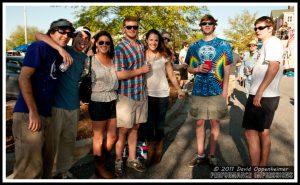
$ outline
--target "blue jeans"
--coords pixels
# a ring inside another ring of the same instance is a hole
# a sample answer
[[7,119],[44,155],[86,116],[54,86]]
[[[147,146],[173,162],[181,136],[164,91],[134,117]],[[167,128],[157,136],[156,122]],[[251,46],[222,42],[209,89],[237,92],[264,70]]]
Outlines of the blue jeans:
[[162,98],[158,97],[154,97],[148,96],[148,119],[147,123],[141,124],[141,128],[142,134],[141,132],[141,137],[147,141],[159,141],[164,138],[164,129],[165,119],[168,107],[169,101],[169,97],[164,97]]

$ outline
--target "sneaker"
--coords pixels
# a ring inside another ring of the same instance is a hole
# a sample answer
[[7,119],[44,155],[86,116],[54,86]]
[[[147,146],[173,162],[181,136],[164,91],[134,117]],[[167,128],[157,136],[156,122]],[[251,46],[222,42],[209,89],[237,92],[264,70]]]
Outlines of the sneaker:
[[204,157],[199,157],[199,155],[197,154],[192,158],[193,159],[189,161],[188,165],[189,167],[193,167],[198,165],[206,161],[207,159],[204,154]]
[[144,164],[137,159],[129,160],[128,158],[127,161],[126,165],[127,167],[132,168],[137,171],[141,172],[145,172],[146,170],[146,168]]
[[217,166],[217,158],[213,156],[209,156],[208,158],[209,162],[209,164],[213,167]]
[[121,177],[124,173],[123,160],[116,160],[115,163],[115,175],[119,177],[120,175]]
[[67,171],[67,172],[60,173],[54,176],[53,178],[56,179],[76,179],[76,178],[71,172]]

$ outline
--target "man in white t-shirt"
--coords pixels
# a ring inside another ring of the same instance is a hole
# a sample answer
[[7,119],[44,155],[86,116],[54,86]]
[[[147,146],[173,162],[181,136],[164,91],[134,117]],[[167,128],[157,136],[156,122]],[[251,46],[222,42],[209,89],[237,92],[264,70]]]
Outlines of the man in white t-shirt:
[[272,34],[275,30],[275,25],[271,17],[263,16],[256,20],[254,25],[254,29],[258,38],[262,41],[263,44],[260,50],[253,69],[252,78],[252,83],[250,89],[249,96],[246,104],[242,127],[245,128],[245,135],[248,145],[249,154],[251,163],[250,166],[266,166],[268,162],[271,144],[270,135],[270,127],[276,110],[278,106],[280,97],[279,86],[280,80],[283,74],[283,68],[282,64],[283,60],[283,47],[280,40]]
[[180,87],[183,88],[185,84],[188,79],[187,64],[186,65],[185,60],[187,53],[187,51],[189,46],[187,42],[183,42],[183,49],[181,49],[179,56],[179,62],[182,67],[181,66],[180,73]]

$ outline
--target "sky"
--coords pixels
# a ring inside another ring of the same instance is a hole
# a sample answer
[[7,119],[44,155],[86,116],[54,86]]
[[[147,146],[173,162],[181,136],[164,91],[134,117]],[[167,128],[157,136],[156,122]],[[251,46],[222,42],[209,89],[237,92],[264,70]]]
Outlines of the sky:
[[[26,16],[26,26],[34,26],[45,32],[47,31],[50,26],[51,22],[60,18],[65,18],[73,22],[77,20],[73,13],[76,9],[71,6],[86,6],[88,3],[73,3],[71,4],[61,3],[3,3],[3,15],[4,19],[3,24],[3,37],[8,39],[11,33],[15,31],[18,25],[25,26],[25,14]],[[257,13],[257,18],[265,15],[270,16],[271,10],[287,9],[288,5],[295,4],[297,3],[228,3],[162,3],[158,5],[189,5],[200,6],[204,5],[208,6],[210,12],[218,21],[218,26],[215,32],[220,38],[224,38],[223,33],[224,29],[228,28],[228,18],[231,17],[232,18],[238,15],[242,14],[243,10],[248,10],[252,14]],[[99,3],[95,4],[93,3],[89,5],[125,5],[121,3],[101,4]],[[141,5],[141,3],[135,5]],[[155,3],[156,6],[159,3]],[[129,4],[124,3],[128,6]],[[130,3],[131,5],[135,3]]]

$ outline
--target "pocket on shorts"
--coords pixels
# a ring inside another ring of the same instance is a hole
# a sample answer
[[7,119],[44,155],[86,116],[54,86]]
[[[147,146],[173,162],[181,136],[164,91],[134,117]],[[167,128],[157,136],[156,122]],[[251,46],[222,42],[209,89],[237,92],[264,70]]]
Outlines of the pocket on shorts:
[[199,106],[197,102],[198,102],[198,101],[197,97],[193,96],[192,97],[192,103],[191,108],[189,112],[192,117],[196,118],[198,115],[199,110],[198,106]]
[[13,124],[12,129],[14,140],[21,140],[25,129],[27,129],[29,120],[28,114],[22,113],[18,113],[18,112],[13,114]]
[[197,117],[198,112],[198,108],[196,107],[193,108],[193,106],[190,110],[190,115],[193,117]]

